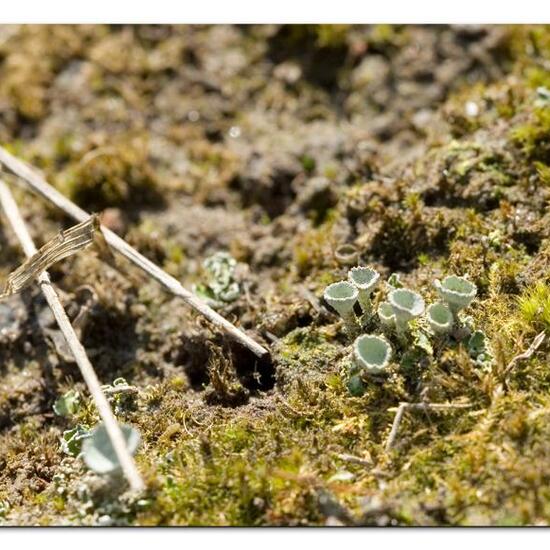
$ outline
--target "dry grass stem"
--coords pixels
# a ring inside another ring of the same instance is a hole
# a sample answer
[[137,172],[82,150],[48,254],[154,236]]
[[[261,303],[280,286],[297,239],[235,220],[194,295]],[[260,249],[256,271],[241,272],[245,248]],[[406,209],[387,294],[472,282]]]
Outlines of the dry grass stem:
[[353,464],[357,464],[366,467],[370,467],[374,464],[371,458],[363,458],[352,455],[346,454],[336,454],[335,456],[341,460],[345,462]]
[[544,330],[536,336],[531,344],[527,350],[522,353],[515,356],[508,364],[504,370],[503,375],[504,381],[508,375],[513,368],[521,361],[530,358],[537,350],[542,344],[546,335]]
[[[196,311],[237,341],[251,350],[256,356],[261,357],[268,355],[268,351],[239,329],[207,305],[199,298],[182,286],[177,280],[141,254],[108,228],[101,226],[104,237],[109,245],[149,275],[174,295],[179,297]],[[90,215],[48,184],[44,178],[36,171],[0,147],[0,162],[8,169],[19,177],[25,185],[80,223],[89,220]]]
[[392,449],[395,443],[401,421],[406,410],[426,410],[439,411],[455,409],[464,409],[472,407],[474,405],[470,403],[409,403],[403,402],[398,407],[389,409],[390,412],[396,412],[390,433],[386,442],[385,448],[386,452]]
[[[43,293],[59,327],[62,332],[80,370],[94,401],[100,416],[104,424],[122,468],[124,474],[133,490],[139,491],[144,489],[144,483],[137,469],[133,458],[128,450],[122,433],[109,404],[103,392],[99,381],[92,365],[70,322],[68,317],[54,288],[51,283],[47,271],[43,271],[37,276]],[[0,179],[0,203],[27,257],[32,259],[36,255],[37,250],[11,193],[7,185]]]

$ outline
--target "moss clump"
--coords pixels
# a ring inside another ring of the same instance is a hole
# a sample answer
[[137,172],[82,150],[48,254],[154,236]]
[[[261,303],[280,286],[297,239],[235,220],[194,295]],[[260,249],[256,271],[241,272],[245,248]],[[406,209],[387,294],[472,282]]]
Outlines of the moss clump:
[[331,358],[336,358],[339,354],[339,347],[332,337],[331,333],[323,329],[297,328],[278,342],[275,352],[276,356],[278,384],[284,385],[300,378],[305,380],[309,377],[317,378],[326,374],[328,368],[334,372],[334,367],[327,360]]
[[524,153],[531,159],[543,162],[547,162],[550,157],[550,109],[546,108],[536,108],[531,112],[528,122],[517,126],[511,132],[511,137],[521,148]]
[[534,285],[536,286],[526,289],[518,299],[519,308],[522,319],[527,323],[535,330],[543,330],[550,334],[550,286],[542,282],[539,282]]
[[158,202],[158,183],[149,161],[147,140],[144,135],[134,134],[135,135],[120,136],[108,145],[92,149],[82,157],[69,164],[56,179],[57,186],[66,194],[78,203],[92,210],[100,210],[106,207]]
[[165,481],[157,490],[151,507],[138,518],[139,524],[150,525],[166,524],[173,525],[258,525],[268,522],[272,524],[295,524],[315,522],[318,518],[314,504],[314,488],[306,489],[313,484],[307,477],[308,459],[305,449],[286,452],[281,449],[289,435],[285,420],[271,417],[253,423],[242,419],[220,425],[198,443],[192,441],[181,443],[166,456],[161,467]]
[[[398,499],[408,509],[408,513],[424,524],[501,525],[517,525],[545,523],[548,512],[549,495],[543,480],[548,474],[543,457],[548,450],[547,438],[546,405],[538,405],[534,412],[528,403],[528,396],[524,394],[498,400],[489,411],[478,414],[477,427],[467,434],[450,436],[444,440],[436,442],[429,448],[413,452],[404,462],[400,463],[401,473],[384,492],[387,499]],[[494,509],[494,502],[500,502],[498,509]]]
[[[6,35],[2,42],[1,50],[3,61],[0,71],[0,98],[7,103],[8,122],[13,112],[24,121],[35,123],[44,118],[49,112],[51,98],[48,91],[60,71],[69,60],[75,56],[81,55],[85,41],[95,35],[99,34],[100,28],[81,26],[80,28],[64,25],[46,26],[26,25],[15,31],[6,26]],[[39,50],[42,55],[34,55]]]
[[293,242],[293,263],[297,270],[299,276],[303,277],[313,272],[320,271],[334,264],[333,253],[335,246],[335,240],[331,235],[337,216],[334,210],[326,221],[317,227],[308,229],[296,237]]
[[550,187],[550,166],[547,165],[541,162],[536,162],[535,164],[537,171],[539,177],[544,186]]

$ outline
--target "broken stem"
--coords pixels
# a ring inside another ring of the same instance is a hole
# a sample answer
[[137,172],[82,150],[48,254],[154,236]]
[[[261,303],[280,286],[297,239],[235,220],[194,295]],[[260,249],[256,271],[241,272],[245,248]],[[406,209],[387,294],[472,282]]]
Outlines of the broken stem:
[[[140,491],[144,489],[144,483],[137,469],[133,458],[128,450],[122,433],[105,396],[93,367],[69,320],[58,296],[50,281],[48,271],[43,271],[38,277],[39,284],[59,327],[62,332],[80,370],[94,401],[100,416],[104,424],[124,474],[133,490]],[[0,203],[27,257],[32,257],[37,251],[9,188],[4,182],[0,179]]]
[[335,456],[341,460],[349,463],[356,464],[367,467],[371,467],[373,464],[372,458],[363,458],[352,455],[346,454],[336,454]]
[[538,349],[542,344],[546,335],[544,330],[536,336],[531,344],[528,349],[520,354],[513,357],[504,370],[502,377],[505,382],[507,377],[510,372],[520,361],[530,358]]
[[103,389],[103,393],[106,395],[113,395],[125,393],[132,394],[140,393],[137,387],[128,385],[124,386],[120,386],[108,387]]
[[404,414],[407,409],[414,410],[431,410],[438,411],[454,409],[470,408],[474,405],[470,403],[411,403],[403,402],[396,408],[389,408],[390,412],[394,411],[396,412],[390,433],[387,440],[385,447],[387,453],[393,446],[395,442],[400,424]]
[[407,405],[407,403],[401,403],[397,409],[389,436],[388,437],[385,447],[386,453],[392,448],[394,443],[397,436],[398,429],[400,424]]
[[[261,358],[268,354],[267,350],[208,306],[202,300],[186,289],[173,277],[168,274],[158,266],[146,258],[117,235],[106,227],[100,226],[108,244],[158,282],[174,295],[177,296],[216,326],[224,331],[230,336],[248,348],[256,355]],[[2,147],[0,147],[0,162],[8,169],[15,174],[29,187],[35,192],[76,220],[82,222],[89,219],[90,215],[48,184],[44,178],[36,171],[12,155]]]

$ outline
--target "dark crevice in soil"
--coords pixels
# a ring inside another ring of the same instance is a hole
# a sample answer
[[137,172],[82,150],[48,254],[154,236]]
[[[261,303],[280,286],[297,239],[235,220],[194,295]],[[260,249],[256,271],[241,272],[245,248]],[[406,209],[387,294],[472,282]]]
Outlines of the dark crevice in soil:
[[291,59],[298,62],[302,67],[304,78],[314,85],[330,90],[336,86],[339,72],[346,63],[348,49],[344,43],[330,46],[320,46],[314,25],[283,25],[275,35],[269,40],[267,56],[276,64]]
[[238,377],[245,387],[252,392],[264,392],[272,389],[275,384],[275,364],[270,356],[260,359],[248,349],[237,343],[230,343],[234,363]]
[[524,246],[527,253],[532,256],[536,255],[539,251],[543,238],[541,235],[534,232],[529,232],[516,232],[512,237],[515,242],[519,244]]
[[477,212],[488,212],[498,208],[500,201],[499,197],[488,195],[477,195],[470,198],[461,197],[451,193],[444,189],[432,189],[422,194],[423,200],[426,206],[431,207],[464,208],[474,209]]
[[182,366],[189,380],[191,387],[196,391],[204,390],[207,385],[212,382],[212,370],[223,371],[220,376],[229,382],[238,383],[252,393],[265,392],[271,390],[275,383],[275,366],[271,358],[260,359],[249,350],[238,343],[224,341],[220,336],[210,340],[202,335],[194,335],[190,336],[182,335],[182,345],[174,360],[175,364]]
[[83,344],[87,350],[93,350],[94,357],[93,362],[99,377],[112,380],[120,376],[129,376],[128,367],[136,360],[136,352],[142,344],[136,334],[136,328],[137,320],[114,309],[106,309],[96,306],[92,312],[92,317],[84,333]]
[[239,176],[229,183],[229,188],[239,194],[243,208],[249,208],[255,205],[259,205],[267,214],[272,220],[284,214],[289,206],[293,203],[296,197],[296,193],[292,185],[293,181],[296,176],[296,172],[280,167],[274,166],[272,172],[268,176],[248,177]]
[[175,365],[182,367],[186,375],[193,390],[202,391],[209,381],[207,367],[210,355],[210,351],[202,335],[194,335],[188,336],[183,334],[181,338],[181,346],[174,358]]

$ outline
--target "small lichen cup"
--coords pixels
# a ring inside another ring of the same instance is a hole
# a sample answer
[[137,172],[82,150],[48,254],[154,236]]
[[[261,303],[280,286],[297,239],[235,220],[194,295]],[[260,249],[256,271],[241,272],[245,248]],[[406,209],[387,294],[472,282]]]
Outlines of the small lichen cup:
[[370,375],[376,375],[383,374],[386,370],[392,357],[392,350],[390,344],[382,337],[374,335],[361,335],[355,341],[353,345],[353,360],[356,367],[361,369],[366,373]]
[[457,316],[459,311],[469,306],[477,294],[477,288],[475,284],[463,277],[452,275],[444,278],[443,281],[435,280],[434,284],[441,298],[448,306],[455,320],[457,320]]
[[397,333],[401,340],[405,338],[408,328],[409,322],[413,319],[420,316],[424,311],[425,307],[425,303],[421,295],[411,290],[402,288],[391,291],[389,295],[388,300],[394,312]]
[[379,282],[380,276],[377,271],[369,267],[358,266],[351,269],[348,273],[348,279],[351,284],[357,288],[359,292],[358,299],[360,306],[365,317],[369,316],[372,311],[372,307],[370,297],[373,291]]
[[[91,436],[84,441],[82,448],[84,461],[89,468],[93,471],[100,474],[108,474],[121,469],[120,463],[104,424],[102,422],[92,431]],[[140,443],[140,437],[139,433],[135,428],[125,425],[119,425],[129,452],[133,455],[136,451]]]
[[448,334],[452,329],[454,321],[452,313],[448,306],[440,302],[429,305],[426,311],[426,318],[430,327],[435,334],[440,335]]
[[393,309],[389,302],[385,301],[379,304],[377,311],[378,316],[383,327],[387,329],[391,329],[395,327],[395,317]]
[[324,299],[332,308],[336,310],[343,320],[346,330],[352,335],[356,333],[358,329],[358,322],[354,312],[354,306],[358,299],[359,290],[347,281],[341,281],[327,286],[324,292]]

